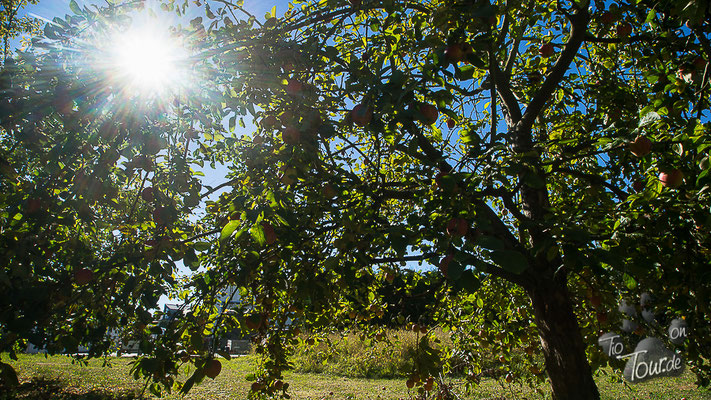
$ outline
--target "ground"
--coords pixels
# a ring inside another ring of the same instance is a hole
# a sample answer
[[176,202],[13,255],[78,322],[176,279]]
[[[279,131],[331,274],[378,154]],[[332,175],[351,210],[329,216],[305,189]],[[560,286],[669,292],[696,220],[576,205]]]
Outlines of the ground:
[[[0,400],[20,399],[33,400],[55,399],[66,400],[121,400],[138,399],[142,384],[133,380],[129,374],[131,358],[107,358],[108,366],[104,367],[104,360],[91,360],[87,366],[82,366],[63,356],[21,355],[19,360],[11,363],[18,371],[22,386],[14,393],[0,392]],[[293,399],[330,399],[407,399],[416,397],[417,391],[407,389],[404,379],[353,379],[323,375],[288,373],[285,379],[293,385],[290,391]],[[613,381],[613,376],[605,374],[598,376],[597,381],[604,399],[624,399],[667,400],[672,399],[711,400],[711,392],[695,388],[693,375],[687,372],[682,377],[674,379],[658,379],[638,385],[627,386],[623,383]],[[244,356],[229,361],[223,360],[223,371],[214,381],[209,379],[193,389],[189,395],[182,397],[175,392],[163,398],[189,400],[246,399],[250,383],[244,379],[251,370],[252,356]],[[476,393],[463,398],[482,400],[527,399],[543,398],[527,387],[490,380],[484,380]],[[461,381],[453,380],[456,390],[461,390]],[[1,360],[8,361],[7,355],[3,355]]]

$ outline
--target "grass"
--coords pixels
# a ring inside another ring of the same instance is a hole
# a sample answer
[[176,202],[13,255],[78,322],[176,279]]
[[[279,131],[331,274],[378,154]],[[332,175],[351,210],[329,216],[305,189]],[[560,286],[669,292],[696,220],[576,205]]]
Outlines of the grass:
[[[131,358],[109,358],[109,365],[104,368],[102,360],[91,360],[87,366],[72,364],[71,359],[63,356],[20,355],[19,360],[10,362],[17,370],[22,385],[14,392],[0,392],[0,400],[20,399],[33,400],[55,399],[64,400],[121,400],[138,399],[142,385],[129,377]],[[296,373],[286,373],[286,380],[291,384],[290,393],[293,399],[374,399],[407,399],[416,397],[417,391],[407,389],[403,379],[354,379],[322,374]],[[628,387],[619,382],[613,382],[609,376],[600,376],[597,380],[603,399],[628,400],[636,399],[653,400],[680,399],[684,397],[689,400],[711,400],[711,392],[695,388],[693,376],[688,372],[676,379],[663,378]],[[245,376],[252,371],[253,359],[250,355],[227,361],[223,360],[222,373],[214,380],[207,379],[184,397],[174,393],[163,397],[167,399],[205,400],[224,399],[245,399],[250,388]],[[485,379],[475,392],[462,398],[469,399],[501,400],[506,399],[541,399],[542,397],[530,389],[513,384],[500,383],[492,379]],[[461,381],[450,382],[461,391]],[[7,362],[5,355],[2,360]]]

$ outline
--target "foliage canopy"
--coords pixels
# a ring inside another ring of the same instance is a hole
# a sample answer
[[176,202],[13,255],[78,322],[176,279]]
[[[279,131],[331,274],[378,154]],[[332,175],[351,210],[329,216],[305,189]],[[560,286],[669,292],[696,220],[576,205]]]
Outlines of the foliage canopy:
[[[236,330],[253,333],[264,361],[254,378],[253,393],[285,394],[282,374],[301,331],[372,327],[371,320],[384,317],[396,298],[409,299],[421,277],[402,279],[402,269],[419,262],[440,269],[421,294],[435,299],[436,322],[460,334],[461,348],[471,352],[470,374],[477,374],[476,348],[484,343],[505,355],[518,346],[543,353],[546,367],[532,365],[528,381],[539,384],[547,373],[556,399],[599,399],[591,371],[609,362],[596,345],[600,332],[612,330],[622,317],[611,312],[621,297],[651,293],[661,323],[683,315],[694,333],[680,346],[703,386],[709,385],[709,281],[709,182],[709,58],[711,54],[709,1],[580,2],[576,1],[326,1],[293,4],[283,16],[268,14],[261,22],[234,2],[204,2],[205,16],[172,31],[190,44],[198,83],[169,99],[130,97],[100,64],[85,63],[130,7],[84,8],[47,26],[32,50],[18,54],[2,71],[1,202],[2,206],[0,350],[32,341],[58,353],[87,344],[93,357],[111,350],[107,330],[120,328],[122,339],[139,339],[144,355],[135,363],[135,376],[152,380],[152,391],[176,387],[186,392],[209,372],[218,341],[206,346],[204,339]],[[424,390],[442,365],[425,334],[410,382]],[[152,325],[151,311],[161,294],[179,295],[190,311],[164,326]],[[196,167],[219,164],[229,168],[226,182],[209,188],[200,178]],[[243,314],[220,308],[221,290],[238,287]],[[174,382],[180,363],[196,364],[196,373],[183,383]],[[630,340],[660,333],[658,324],[629,333]],[[183,281],[175,277],[179,259],[195,273]],[[183,14],[187,3],[164,5]],[[75,45],[80,51],[66,52],[58,43]],[[413,322],[393,316],[397,325]]]

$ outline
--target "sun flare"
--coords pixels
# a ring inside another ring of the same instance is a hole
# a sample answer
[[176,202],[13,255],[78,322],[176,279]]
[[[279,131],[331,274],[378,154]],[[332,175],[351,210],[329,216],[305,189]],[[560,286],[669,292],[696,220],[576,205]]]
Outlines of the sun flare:
[[188,57],[178,38],[170,36],[166,30],[165,32],[147,27],[139,28],[135,27],[116,35],[112,43],[111,60],[115,72],[114,77],[132,91],[154,96],[172,92],[185,83],[187,70],[185,66]]

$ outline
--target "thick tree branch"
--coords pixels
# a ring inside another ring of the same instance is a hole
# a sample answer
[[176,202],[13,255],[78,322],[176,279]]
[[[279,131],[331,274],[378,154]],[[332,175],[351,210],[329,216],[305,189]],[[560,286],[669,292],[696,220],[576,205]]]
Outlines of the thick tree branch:
[[228,186],[231,186],[238,182],[238,179],[233,179],[218,185],[208,190],[203,194],[200,196],[202,200],[203,199],[207,197],[221,189]]
[[[526,278],[524,274],[518,275],[507,271],[494,264],[482,260],[477,257],[479,265],[483,265],[487,268],[485,272],[499,278],[504,279],[510,282],[518,284],[525,288],[529,286],[530,282]],[[466,266],[478,266],[473,264],[469,264]]]
[[[495,233],[508,244],[509,248],[515,249],[526,254],[526,250],[505,224],[486,202],[480,198],[469,195],[467,200],[472,202],[485,218],[491,222]],[[413,123],[406,127],[411,134],[416,137],[421,148],[430,161],[439,163],[440,170],[450,172],[453,168],[444,158],[443,154],[431,144],[416,125]]]
[[508,126],[511,127],[515,125],[522,117],[521,110],[515,95],[511,89],[510,83],[505,73],[501,70],[493,48],[489,48],[490,76],[498,94],[502,101]]
[[570,65],[573,61],[579,50],[585,38],[585,35],[590,17],[587,9],[580,9],[574,14],[570,16],[571,25],[571,33],[569,39],[550,73],[527,107],[520,121],[518,121],[515,129],[518,133],[529,132],[534,122],[541,112],[564,77]]

